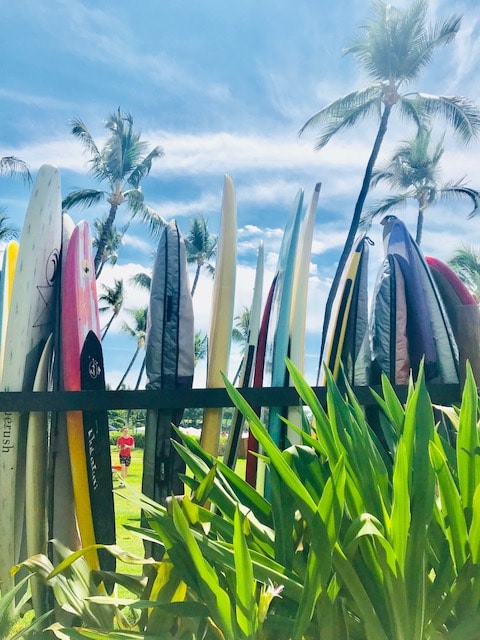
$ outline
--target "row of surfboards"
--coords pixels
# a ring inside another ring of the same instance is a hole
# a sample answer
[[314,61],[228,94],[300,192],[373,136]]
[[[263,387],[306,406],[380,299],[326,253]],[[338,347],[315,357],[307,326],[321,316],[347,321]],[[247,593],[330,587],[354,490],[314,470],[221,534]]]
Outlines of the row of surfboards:
[[[339,378],[341,368],[354,386],[376,383],[382,371],[397,385],[407,382],[410,370],[416,371],[423,356],[429,382],[458,383],[461,368],[467,358],[478,364],[479,311],[474,299],[447,266],[433,258],[425,260],[401,221],[391,215],[384,222],[385,260],[379,272],[369,313],[368,272],[369,237],[358,238],[346,265],[335,299],[322,353],[317,383],[325,383],[324,364]],[[105,379],[90,231],[85,221],[75,225],[61,210],[60,177],[57,168],[44,165],[38,172],[19,244],[11,243],[6,249],[0,279],[0,390],[104,389]],[[71,548],[116,540],[106,411],[70,412],[54,416],[49,428],[44,414],[3,412],[0,466],[0,578],[2,591],[11,584],[10,567],[22,558],[44,550],[47,537],[57,537]],[[313,232],[321,184],[317,184],[307,207],[302,189],[296,195],[284,233],[275,274],[264,299],[264,248],[259,247],[248,338],[239,386],[288,386],[286,355],[302,371],[304,366],[307,295]],[[174,220],[162,230],[153,271],[146,343],[147,388],[167,392],[192,386],[194,368],[193,353],[194,317],[188,281],[184,241]],[[232,179],[225,175],[208,345],[207,388],[223,386],[222,372],[228,371],[235,296],[237,229],[235,186]],[[182,409],[174,411],[148,411],[146,421],[143,490],[146,495],[163,503],[172,492],[180,492],[179,475],[184,468],[170,441],[177,436],[171,426],[181,424]],[[299,440],[295,432],[285,429],[282,414],[301,428],[301,407],[271,407],[262,414],[271,436],[282,447]],[[206,407],[200,443],[206,452],[217,456],[223,410]],[[264,468],[255,453],[258,445],[249,435],[246,480],[265,487]],[[224,459],[229,466],[234,467],[243,421],[238,412],[234,417]],[[86,558],[92,568],[113,569],[114,563],[110,555],[93,552]]]

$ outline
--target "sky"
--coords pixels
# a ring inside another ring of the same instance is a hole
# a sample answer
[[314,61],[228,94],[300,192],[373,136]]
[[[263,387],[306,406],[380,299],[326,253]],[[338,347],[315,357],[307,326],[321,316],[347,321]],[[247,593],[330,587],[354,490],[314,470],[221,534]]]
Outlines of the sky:
[[[224,175],[229,174],[235,182],[238,220],[238,242],[235,317],[250,304],[259,242],[265,245],[265,293],[274,274],[283,231],[298,189],[303,189],[308,204],[317,181],[322,183],[313,241],[308,298],[305,377],[314,384],[318,363],[325,300],[346,235],[378,123],[367,120],[330,141],[322,151],[314,151],[315,132],[297,135],[304,122],[331,101],[369,83],[353,57],[341,54],[371,11],[366,0],[337,0],[333,4],[304,0],[240,0],[231,3],[224,0],[19,0],[0,3],[2,38],[0,97],[0,156],[15,155],[28,163],[34,175],[45,162],[60,167],[63,197],[76,187],[98,187],[88,174],[87,157],[69,129],[70,119],[80,116],[100,145],[105,138],[104,120],[119,107],[133,115],[135,124],[151,147],[161,144],[165,153],[142,184],[146,204],[168,220],[175,218],[185,236],[193,215],[204,215],[212,233],[218,232]],[[433,94],[464,95],[480,105],[479,16],[476,0],[437,0],[430,2],[430,21],[462,13],[462,27],[454,42],[440,51],[411,89]],[[480,246],[479,218],[468,220],[469,202],[442,204],[427,212],[422,247],[424,253],[445,260],[465,242]],[[155,243],[140,222],[133,222],[125,236],[116,267],[106,266],[97,289],[122,277],[126,285],[133,274],[150,271]],[[480,189],[480,141],[465,148],[447,130],[441,175],[445,181],[467,176],[471,187]],[[136,348],[135,341],[120,330],[129,313],[123,311],[103,342],[107,382],[115,388]],[[30,187],[4,176],[0,178],[0,202],[13,223],[21,228],[28,202]],[[208,332],[212,281],[203,273],[194,297],[195,328]],[[380,158],[385,161],[397,144],[415,134],[411,126],[393,117]],[[383,255],[380,223],[375,221],[369,234],[375,243],[370,252],[370,286],[372,290]],[[148,295],[128,284],[124,310],[146,305]],[[106,204],[86,210],[71,210],[75,223],[85,217],[90,223],[107,212]],[[398,214],[415,233],[414,204]],[[203,386],[205,371],[203,363],[196,369],[194,386]],[[444,123],[438,120],[432,132],[438,141],[446,130]],[[230,374],[237,370],[240,354],[232,347]],[[119,228],[128,218],[128,210],[123,206],[116,217]],[[133,387],[138,371],[135,367],[126,382]],[[378,189],[369,196],[369,202],[387,193]],[[397,0],[396,7],[407,7],[405,0]]]

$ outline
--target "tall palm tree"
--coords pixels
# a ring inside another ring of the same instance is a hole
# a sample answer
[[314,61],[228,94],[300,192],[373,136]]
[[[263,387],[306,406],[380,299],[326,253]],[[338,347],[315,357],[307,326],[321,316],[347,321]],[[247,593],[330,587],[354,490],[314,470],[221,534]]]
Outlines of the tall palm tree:
[[480,303],[480,249],[472,245],[465,245],[455,251],[453,257],[448,262],[451,268],[456,272],[459,277],[465,284],[475,298],[478,303]]
[[104,306],[99,306],[99,312],[102,313],[112,310],[112,314],[109,320],[103,329],[101,340],[103,341],[113,321],[119,314],[123,304],[124,296],[124,288],[122,279],[119,280],[115,279],[113,287],[110,287],[104,284],[102,286],[104,292],[99,297],[99,302],[104,304]]
[[[106,232],[106,242],[104,246],[99,265],[96,271],[96,278],[98,279],[106,263],[109,262],[112,266],[115,265],[118,259],[118,251],[121,244],[123,233],[117,231],[116,225],[112,225]],[[106,215],[101,219],[97,217],[94,221],[94,235],[92,243],[95,250],[98,248],[101,239],[104,235],[106,220]]]
[[23,178],[24,182],[30,184],[33,182],[31,174],[28,166],[25,162],[14,156],[5,156],[0,158],[0,174],[9,176],[10,177],[14,177],[19,176]]
[[201,269],[203,268],[213,277],[215,271],[214,267],[210,262],[216,255],[217,244],[218,238],[209,233],[207,220],[201,215],[192,218],[188,234],[185,238],[185,243],[187,262],[196,264],[196,269],[191,291],[192,297],[196,289]]
[[[119,390],[122,386],[132,367],[140,351],[145,344],[147,315],[147,307],[136,309],[128,311],[134,322],[132,326],[125,321],[122,326],[122,331],[133,337],[136,341],[136,349],[132,358],[125,372],[117,386],[116,390]],[[139,380],[138,378],[136,388],[139,386]],[[141,369],[139,379],[143,371]]]
[[415,138],[404,142],[394,153],[387,166],[373,171],[371,185],[375,187],[379,182],[384,181],[394,188],[402,189],[402,192],[388,197],[372,205],[363,219],[368,222],[376,216],[383,215],[397,208],[405,205],[409,199],[415,199],[418,204],[416,235],[416,243],[421,244],[425,211],[440,199],[449,199],[463,197],[468,197],[472,202],[473,208],[468,217],[474,216],[480,210],[480,191],[468,187],[464,179],[453,181],[443,184],[439,184],[440,161],[444,152],[442,139],[430,153],[431,133],[429,129],[420,127]]
[[456,15],[431,27],[426,21],[428,6],[427,0],[416,0],[403,11],[380,0],[375,0],[372,4],[373,15],[344,53],[354,55],[373,81],[369,86],[352,92],[326,106],[308,120],[300,130],[300,135],[307,130],[323,127],[316,145],[317,150],[323,148],[335,134],[354,125],[367,116],[373,114],[380,116],[379,125],[367,164],[347,237],[327,300],[322,339],[323,350],[333,302],[343,270],[357,234],[374,167],[386,133],[390,116],[394,108],[398,108],[403,116],[409,118],[418,125],[434,115],[442,115],[466,144],[477,135],[480,125],[480,112],[470,100],[460,96],[432,95],[418,92],[402,93],[407,86],[418,77],[425,67],[429,64],[436,49],[453,41],[460,27],[461,17]]
[[71,121],[71,133],[79,139],[85,149],[91,156],[89,162],[91,175],[100,183],[106,183],[108,191],[96,189],[79,189],[71,192],[63,201],[63,207],[67,210],[75,206],[88,207],[102,202],[106,199],[111,208],[105,221],[102,234],[98,241],[94,262],[96,272],[98,271],[111,228],[114,223],[118,207],[126,201],[133,217],[138,213],[142,214],[145,220],[149,220],[156,215],[145,204],[140,185],[141,180],[149,174],[154,160],[164,155],[163,149],[158,145],[147,153],[148,143],[142,140],[140,133],[133,128],[133,118],[131,114],[119,110],[110,115],[104,124],[110,134],[101,150],[97,145],[84,122],[79,117]]

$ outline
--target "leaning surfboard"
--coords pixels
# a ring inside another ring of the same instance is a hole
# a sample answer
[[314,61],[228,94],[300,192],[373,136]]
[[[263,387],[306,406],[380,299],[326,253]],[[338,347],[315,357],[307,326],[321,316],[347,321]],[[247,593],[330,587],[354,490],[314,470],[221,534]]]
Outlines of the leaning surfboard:
[[385,374],[393,384],[404,385],[408,383],[410,374],[410,362],[407,329],[407,310],[404,278],[396,256],[389,254],[385,258],[383,263],[378,273],[372,299],[372,309],[370,325],[370,331],[372,343],[372,351],[371,384],[378,385],[381,381],[381,373]]
[[433,257],[425,258],[445,307],[459,351],[459,372],[461,376],[465,375],[466,360],[470,361],[476,380],[480,379],[480,310],[474,297],[457,275],[448,265]]
[[[247,342],[243,356],[240,378],[240,387],[245,388],[251,385],[254,370],[255,358],[260,326],[261,307],[263,291],[264,263],[264,250],[263,243],[261,243],[258,252],[253,295],[250,310],[250,318],[247,337]],[[237,408],[234,412],[231,426],[224,453],[223,460],[226,465],[233,469],[236,463],[239,444],[241,438],[244,421],[243,416]]]
[[[76,227],[72,234],[67,251],[64,276],[62,283],[62,352],[64,389],[68,391],[105,389],[102,351],[99,338],[100,330],[91,237],[88,224],[83,220]],[[106,409],[92,412],[72,411],[67,412],[67,429],[75,504],[82,546],[87,546],[98,543],[111,544],[115,543],[115,525],[110,450],[108,434],[108,422]],[[85,555],[91,569],[114,570],[115,564],[113,556],[105,552],[101,554],[94,550]]]
[[[76,550],[81,547],[76,515],[71,470],[71,466],[65,412],[54,412],[51,417],[50,464],[52,489],[49,495],[48,515],[49,519],[49,536],[58,540],[69,549]],[[65,271],[65,265],[69,242],[75,228],[75,224],[70,216],[64,212],[62,216],[62,235],[61,266],[59,278],[60,290],[61,292]],[[54,364],[53,379],[53,387],[55,391],[63,388],[63,366],[62,359],[57,357]],[[59,307],[59,317],[57,324],[55,338],[55,350],[57,354],[61,353],[61,324]]]
[[317,382],[319,386],[326,386],[325,366],[330,370],[334,378],[338,377],[345,337],[356,281],[359,276],[363,253],[365,249],[365,235],[357,239],[345,265],[333,303],[329,324],[325,336],[325,340]]
[[[220,226],[212,301],[212,306],[208,344],[206,388],[212,388],[224,387],[222,373],[228,375],[235,292],[236,270],[237,213],[234,183],[230,176],[225,175]],[[215,457],[218,453],[220,433],[223,410],[219,408],[206,408],[204,412],[202,432],[200,442],[203,449]]]
[[[26,484],[28,488],[26,495],[26,536],[28,557],[47,552],[47,477],[48,455],[48,413],[43,410],[29,413],[26,455]],[[49,380],[51,361],[53,349],[53,334],[51,334],[46,343],[38,366],[33,388],[34,391],[47,391],[49,387]],[[41,615],[47,611],[47,587],[43,581],[38,578],[34,578],[31,584],[33,607],[37,617]]]
[[426,379],[431,382],[458,383],[458,351],[447,315],[431,274],[420,250],[408,232],[404,223],[397,218],[393,222],[388,243],[388,252],[398,256],[405,280],[408,315],[408,332],[411,364],[415,374],[423,357]]
[[[4,364],[0,389],[7,391],[32,390],[39,360],[48,336],[52,331],[55,318],[56,281],[61,239],[61,199],[59,171],[55,167],[44,165],[38,171],[23,226],[12,289],[5,344]],[[11,585],[10,568],[19,560],[21,546],[24,539],[25,489],[25,459],[28,413],[2,412],[0,416],[3,438],[0,453],[0,541],[0,583],[2,590]]]
[[[159,241],[152,276],[147,322],[146,359],[147,389],[160,393],[179,388],[190,388],[193,382],[194,360],[194,327],[193,308],[188,279],[185,243],[174,219],[163,228]],[[183,493],[183,484],[179,475],[185,471],[185,465],[171,443],[171,439],[177,439],[171,424],[179,426],[184,410],[169,411],[148,410],[146,424],[142,491],[149,497],[163,504],[171,494]]]
[[[308,289],[311,255],[315,222],[321,183],[316,183],[309,207],[301,226],[299,240],[298,257],[295,268],[295,278],[293,288],[293,300],[291,308],[289,350],[289,358],[300,372],[304,374],[305,350],[305,337]],[[288,409],[288,418],[297,428],[301,428],[303,411],[299,405]],[[288,442],[292,444],[300,444],[300,439],[297,433],[288,428],[287,433]]]
[[[277,264],[276,281],[273,297],[267,339],[266,349],[264,382],[265,386],[281,387],[288,383],[288,378],[285,360],[288,354],[290,334],[290,321],[292,306],[293,289],[298,247],[299,232],[304,217],[303,202],[303,190],[299,190],[295,198],[289,219],[287,223],[281,245]],[[265,409],[264,413],[269,432],[273,440],[282,448],[284,444],[284,424],[280,418],[285,409],[281,407],[271,407]]]
[[[269,288],[262,316],[256,349],[253,379],[253,386],[256,388],[263,386],[265,356],[267,337],[273,297],[276,283],[276,275]],[[250,485],[255,487],[257,482],[258,460],[257,456],[255,455],[258,451],[258,443],[251,430],[249,430],[247,444],[246,471],[245,479]],[[260,415],[261,409],[256,407],[257,414]]]
[[0,275],[0,380],[1,378],[5,348],[6,333],[8,320],[8,315],[11,299],[12,287],[19,247],[19,243],[15,240],[11,240],[6,246],[3,258],[2,269]]

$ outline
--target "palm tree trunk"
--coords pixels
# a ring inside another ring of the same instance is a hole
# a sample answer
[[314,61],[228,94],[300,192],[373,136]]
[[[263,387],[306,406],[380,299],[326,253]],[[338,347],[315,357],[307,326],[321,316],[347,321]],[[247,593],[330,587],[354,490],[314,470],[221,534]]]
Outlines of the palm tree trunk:
[[145,356],[142,363],[139,374],[137,379],[136,384],[134,389],[137,390],[138,390],[140,385],[143,374],[145,369],[146,363],[146,356]]
[[115,313],[114,312],[112,316],[110,319],[103,330],[103,332],[101,338],[101,342],[104,339],[111,325],[117,314]]
[[327,331],[331,316],[333,303],[346,262],[351,251],[358,231],[361,216],[370,185],[373,169],[377,159],[386,132],[392,105],[385,105],[373,147],[366,168],[361,189],[356,203],[349,231],[347,237],[327,299],[325,309],[324,322],[322,330],[322,339],[317,381],[320,376]]
[[419,207],[418,215],[417,220],[416,239],[416,242],[419,246],[421,243],[422,235],[423,231],[424,213],[423,207]]
[[199,277],[201,266],[200,264],[197,264],[197,268],[196,269],[193,283],[191,291],[191,295],[192,297],[194,293],[196,288]]
[[138,345],[134,354],[122,378],[118,384],[116,388],[116,391],[120,390],[121,387],[124,382],[134,363],[138,355],[140,349],[140,345]]
[[97,249],[94,260],[94,266],[96,277],[98,278],[101,263],[103,254],[108,240],[109,233],[114,223],[118,206],[117,204],[111,204],[109,214],[103,226],[102,233],[97,246]]

